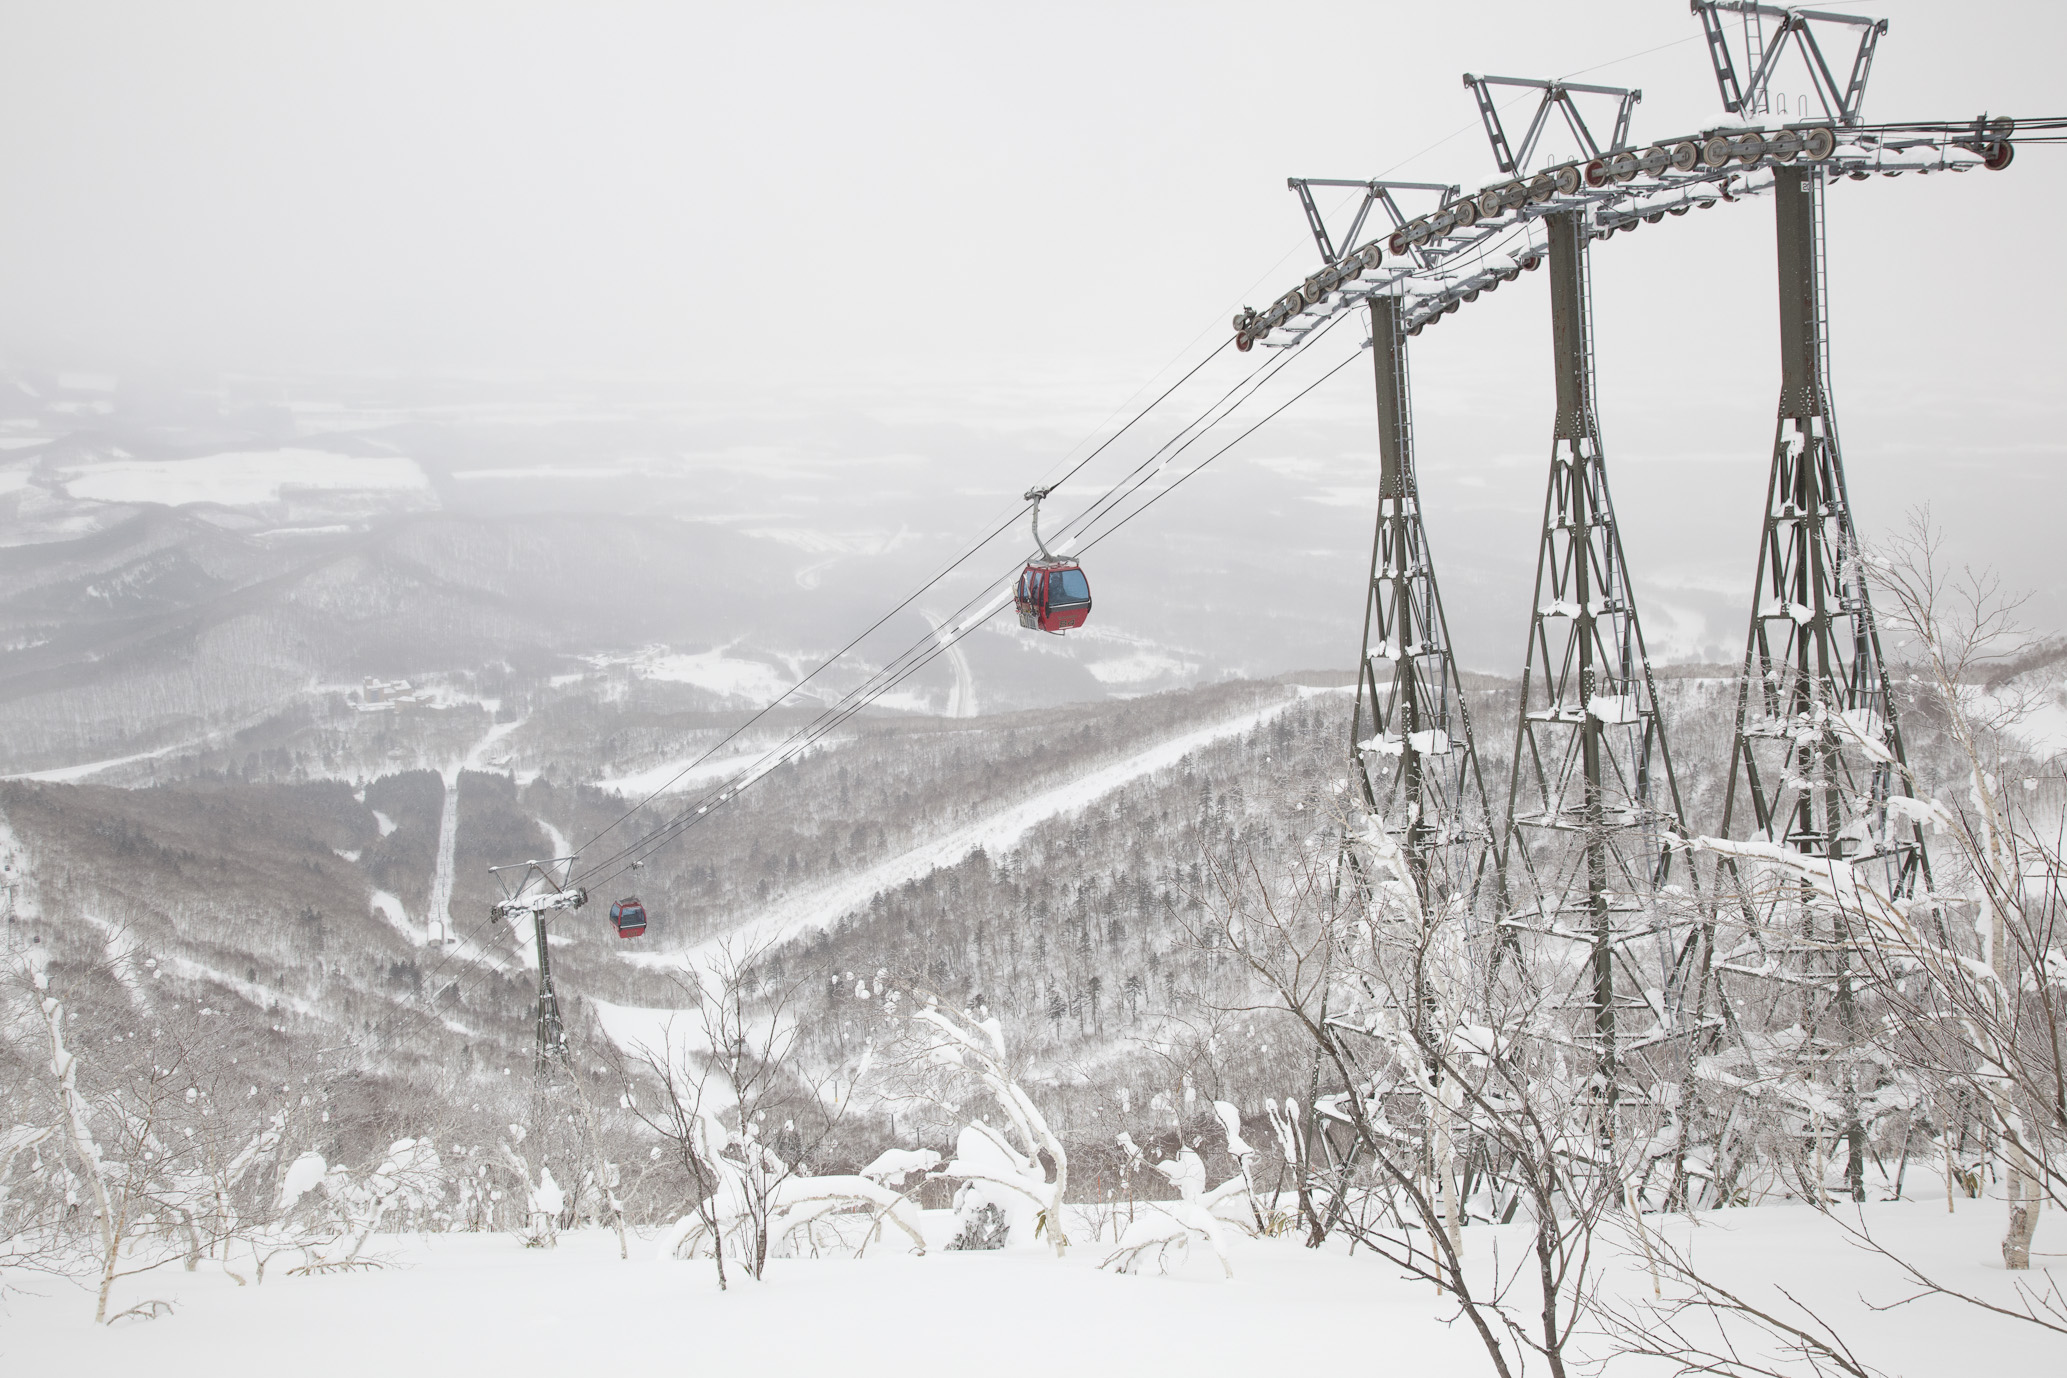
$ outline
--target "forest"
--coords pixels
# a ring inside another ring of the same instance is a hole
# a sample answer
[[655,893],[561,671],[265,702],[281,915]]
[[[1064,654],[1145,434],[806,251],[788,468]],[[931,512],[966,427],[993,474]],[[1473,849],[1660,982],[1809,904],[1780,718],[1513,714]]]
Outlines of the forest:
[[[352,735],[408,730],[406,719],[366,716],[143,788],[14,781],[1,787],[10,960],[0,1207],[10,1268],[79,1277],[108,1317],[129,1277],[212,1266],[249,1279],[370,1267],[396,1232],[501,1232],[538,1247],[587,1228],[709,1262],[721,1284],[900,1233],[911,1248],[1084,1247],[1122,1273],[1227,1252],[1235,1237],[1356,1249],[1435,1288],[1499,1373],[1640,1353],[1728,1372],[1869,1372],[1821,1311],[1731,1290],[1646,1220],[1807,1203],[1927,1294],[2067,1334],[2049,1273],[1981,1298],[1843,1212],[1873,1200],[2002,1201],[2004,1266],[2028,1270],[2041,1209],[2060,1201],[2063,1141],[2058,833],[2067,792],[2017,733],[2061,657],[2042,641],[2003,641],[1987,588],[1909,606],[1916,657],[1899,698],[1909,790],[1885,827],[1908,824],[1929,851],[1930,885],[1897,890],[1886,872],[1714,834],[1731,769],[1733,676],[1687,667],[1657,679],[1687,819],[1672,871],[1611,938],[1622,990],[1611,1021],[1588,991],[1603,942],[1585,931],[1498,917],[1489,828],[1460,830],[1429,871],[1366,806],[1344,767],[1353,697],[1338,675],[1223,684],[1096,705],[959,719],[873,713],[767,774],[632,875],[655,926],[641,943],[616,940],[591,906],[546,918],[564,1043],[539,1042],[537,934],[491,870],[623,828],[633,844],[681,823],[686,802],[637,812],[597,778],[693,760],[738,721],[629,681],[529,689],[521,712],[475,718],[499,761],[381,771]],[[1488,779],[1510,778],[1518,686],[1476,675],[1460,682]],[[1612,1300],[1601,1272],[1616,1251],[1645,1259],[1657,1296]],[[1750,1334],[1794,1365],[1762,1369],[1734,1349]],[[1516,1252],[1488,1266],[1469,1238],[1498,1231]],[[1203,732],[1198,745],[1162,765],[1155,744]],[[1530,854],[1530,877],[1555,871],[1556,840]]]

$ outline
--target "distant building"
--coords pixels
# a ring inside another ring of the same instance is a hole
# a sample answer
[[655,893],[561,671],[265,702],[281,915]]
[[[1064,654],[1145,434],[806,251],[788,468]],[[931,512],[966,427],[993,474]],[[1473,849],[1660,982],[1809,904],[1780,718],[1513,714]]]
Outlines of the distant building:
[[385,681],[369,676],[363,680],[358,698],[353,704],[354,710],[364,713],[394,712],[400,708],[421,705],[428,701],[425,694],[415,690],[408,680]]

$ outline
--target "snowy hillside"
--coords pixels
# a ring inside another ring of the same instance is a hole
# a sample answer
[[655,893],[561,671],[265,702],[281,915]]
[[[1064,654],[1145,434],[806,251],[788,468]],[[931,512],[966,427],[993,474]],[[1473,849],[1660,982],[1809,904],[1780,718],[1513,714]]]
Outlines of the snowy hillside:
[[[0,93],[0,610],[0,1376],[583,1374],[1547,1378],[1949,1378],[2067,1374],[2067,593],[2056,559],[2065,258],[2052,245],[2067,8],[1900,15],[1932,60],[1869,85],[1886,19],[1747,3],[1434,6],[394,6],[12,6]],[[1946,226],[1987,227],[1948,292],[1932,272]]]

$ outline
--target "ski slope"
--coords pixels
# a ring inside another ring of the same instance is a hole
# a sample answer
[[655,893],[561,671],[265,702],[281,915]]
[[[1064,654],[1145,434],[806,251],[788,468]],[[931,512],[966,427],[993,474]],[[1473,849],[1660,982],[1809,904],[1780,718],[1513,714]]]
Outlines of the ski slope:
[[1277,702],[1177,736],[996,812],[878,864],[776,904],[761,915],[686,950],[669,953],[627,953],[624,958],[639,965],[702,971],[726,949],[736,953],[777,946],[829,927],[882,893],[961,862],[980,849],[995,857],[1012,851],[1039,824],[1083,809],[1139,780],[1176,766],[1192,753],[1263,726],[1297,703],[1319,694],[1348,693],[1351,689],[1296,686]]
[[[776,905],[767,914],[689,948],[667,953],[622,952],[622,959],[640,966],[703,976],[724,963],[834,925],[844,916],[868,905],[876,895],[962,861],[980,849],[995,857],[1011,852],[1040,823],[1081,810],[1139,780],[1178,765],[1190,754],[1268,723],[1291,706],[1317,694],[1351,691],[1299,686],[1275,703],[1175,737],[1014,805],[875,866]],[[606,1037],[634,1058],[658,1057],[685,1073],[694,1066],[694,1055],[708,1048],[702,1025],[694,1009],[615,1005],[593,1001]]]

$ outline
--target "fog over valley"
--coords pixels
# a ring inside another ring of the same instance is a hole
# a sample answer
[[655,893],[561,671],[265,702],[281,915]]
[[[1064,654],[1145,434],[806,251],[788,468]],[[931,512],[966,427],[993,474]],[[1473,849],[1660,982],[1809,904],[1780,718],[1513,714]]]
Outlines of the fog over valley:
[[1349,1365],[1429,1375],[1792,1378],[2054,1371],[2067,1345],[2057,1212],[2067,1201],[2067,577],[2055,552],[2064,508],[2061,12],[1908,0],[1856,14],[1714,0],[1591,5],[840,5],[0,4],[0,1131],[0,1368],[87,1375],[572,1367],[1082,1375]]

